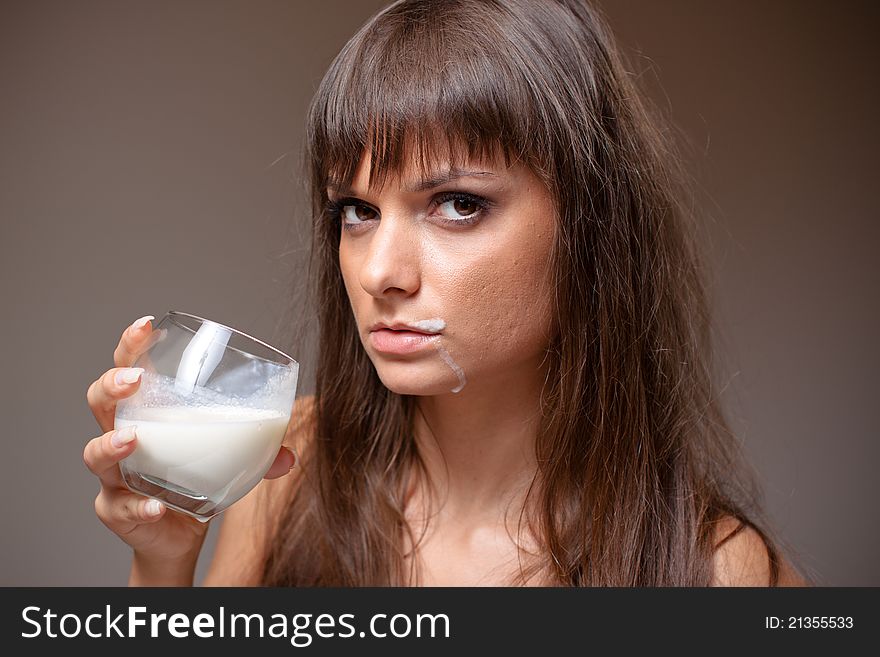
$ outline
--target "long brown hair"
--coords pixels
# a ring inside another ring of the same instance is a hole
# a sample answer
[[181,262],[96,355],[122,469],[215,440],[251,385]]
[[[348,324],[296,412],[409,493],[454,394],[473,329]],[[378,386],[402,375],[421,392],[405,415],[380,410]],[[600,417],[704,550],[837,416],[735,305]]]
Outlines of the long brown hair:
[[687,187],[675,149],[632,81],[599,12],[579,0],[403,0],[374,16],[343,48],[324,77],[311,106],[308,121],[307,173],[310,177],[313,221],[312,268],[320,329],[311,441],[303,456],[303,472],[268,547],[263,575],[264,585],[398,585],[419,580],[407,568],[403,550],[405,494],[413,469],[424,467],[412,435],[417,399],[385,389],[361,344],[338,264],[339,226],[326,212],[328,181],[349,185],[363,154],[371,156],[371,186],[416,160],[428,172],[436,161],[496,158],[524,163],[545,182],[555,199],[558,221],[551,264],[556,330],[547,352],[551,373],[544,385],[533,502],[540,558],[511,581],[523,584],[539,571],[557,585],[705,585],[711,582],[715,529],[721,517],[733,516],[757,529],[769,548],[773,583],[777,577],[777,552],[759,518],[756,491],[722,411],[713,375],[710,315]]

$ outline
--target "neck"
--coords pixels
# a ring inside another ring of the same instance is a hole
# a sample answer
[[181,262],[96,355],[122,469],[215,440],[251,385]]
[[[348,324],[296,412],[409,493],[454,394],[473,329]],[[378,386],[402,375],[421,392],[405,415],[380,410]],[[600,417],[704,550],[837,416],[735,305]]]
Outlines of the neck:
[[515,372],[507,371],[493,379],[469,381],[460,392],[419,398],[415,418],[415,438],[428,474],[427,491],[440,502],[445,513],[460,519],[469,518],[475,520],[494,517],[512,504],[518,509],[536,470],[534,450],[540,416],[540,400],[545,371],[538,362],[521,364]]

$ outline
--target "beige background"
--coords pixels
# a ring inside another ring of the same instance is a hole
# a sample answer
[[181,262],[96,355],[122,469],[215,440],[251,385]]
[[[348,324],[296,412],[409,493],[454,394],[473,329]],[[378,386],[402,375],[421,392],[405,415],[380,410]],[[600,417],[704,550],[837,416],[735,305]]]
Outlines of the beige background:
[[[109,366],[119,334],[134,318],[175,308],[215,318],[294,350],[307,371],[312,362],[308,347],[295,344],[283,312],[295,290],[303,255],[298,165],[306,103],[332,56],[381,2],[347,0],[230,2],[6,1],[0,3],[0,270],[3,444],[0,585],[124,585],[130,560],[126,547],[97,521],[92,505],[98,484],[81,463],[82,447],[98,430],[84,399],[88,384]],[[822,584],[880,585],[878,514],[878,363],[877,223],[877,11],[871,3],[606,0],[603,5],[642,78],[686,138],[711,243],[712,286],[723,342],[718,345],[732,422],[761,476],[774,521]],[[215,525],[197,574],[202,577],[217,529]]]

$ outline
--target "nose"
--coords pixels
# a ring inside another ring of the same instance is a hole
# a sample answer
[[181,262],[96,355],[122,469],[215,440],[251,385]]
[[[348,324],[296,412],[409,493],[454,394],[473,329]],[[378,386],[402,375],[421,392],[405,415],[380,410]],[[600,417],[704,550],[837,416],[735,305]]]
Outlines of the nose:
[[420,247],[416,233],[411,221],[406,215],[386,213],[382,215],[378,226],[370,237],[370,243],[359,273],[359,281],[363,289],[373,297],[378,298],[397,296],[405,297],[414,294],[420,287]]

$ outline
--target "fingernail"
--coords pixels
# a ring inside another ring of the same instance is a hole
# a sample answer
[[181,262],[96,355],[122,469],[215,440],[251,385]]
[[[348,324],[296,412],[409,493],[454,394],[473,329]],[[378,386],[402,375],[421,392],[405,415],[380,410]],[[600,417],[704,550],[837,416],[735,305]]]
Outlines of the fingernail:
[[145,371],[144,368],[137,367],[135,368],[125,368],[118,371],[115,376],[116,385],[131,384],[135,383],[143,372]]
[[136,426],[130,425],[118,430],[111,436],[111,442],[114,447],[119,448],[131,442],[136,436]]
[[162,509],[162,504],[158,500],[152,499],[147,502],[145,510],[148,516],[153,516],[159,515]]
[[133,332],[137,331],[141,328],[146,325],[148,321],[155,319],[155,317],[151,315],[147,315],[136,320],[131,326],[132,333]]

